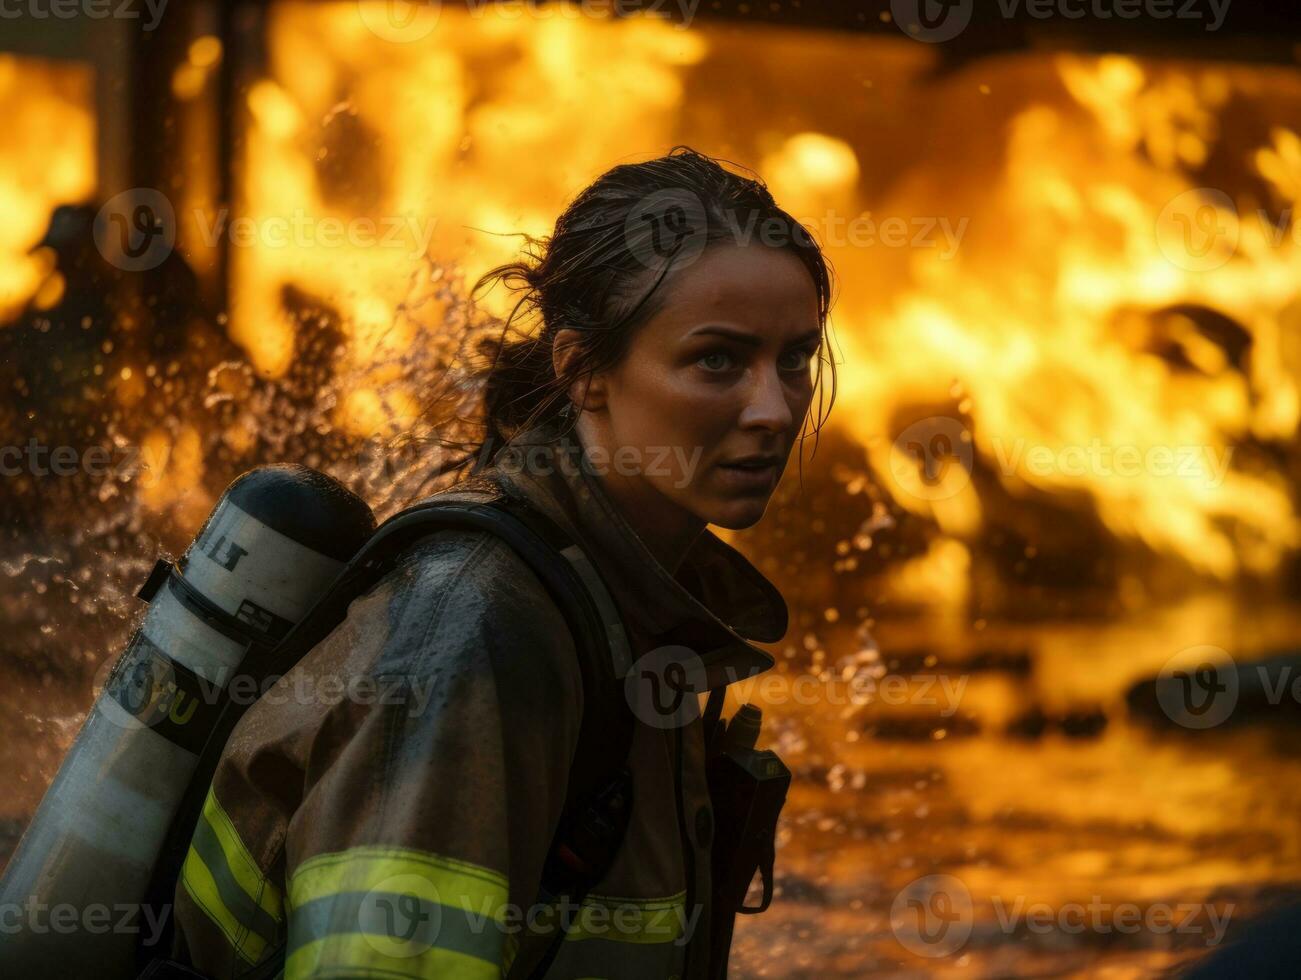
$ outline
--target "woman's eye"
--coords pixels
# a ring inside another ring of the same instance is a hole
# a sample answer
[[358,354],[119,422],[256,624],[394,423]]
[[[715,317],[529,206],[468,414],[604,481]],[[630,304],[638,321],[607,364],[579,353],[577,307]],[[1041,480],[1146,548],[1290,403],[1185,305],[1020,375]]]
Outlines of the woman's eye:
[[806,349],[787,351],[783,356],[787,359],[781,364],[782,370],[795,371],[801,371],[806,369],[810,365],[812,357],[812,351]]
[[702,356],[698,359],[697,363],[709,371],[724,371],[732,366],[732,358],[728,353],[720,351],[713,351]]

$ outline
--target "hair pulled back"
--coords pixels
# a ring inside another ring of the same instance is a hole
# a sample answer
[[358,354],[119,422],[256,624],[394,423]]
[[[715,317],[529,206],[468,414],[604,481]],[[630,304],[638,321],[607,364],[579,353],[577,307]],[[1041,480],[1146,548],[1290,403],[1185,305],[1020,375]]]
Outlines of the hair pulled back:
[[[835,396],[835,361],[829,356],[826,333],[833,288],[832,273],[820,247],[798,221],[777,205],[763,181],[727,170],[715,159],[680,144],[658,159],[612,167],[576,196],[559,217],[549,238],[525,235],[524,258],[489,270],[472,286],[471,297],[498,284],[522,293],[507,317],[500,337],[489,341],[482,389],[484,437],[476,452],[476,471],[491,461],[503,443],[518,432],[568,415],[572,383],[618,364],[638,327],[658,311],[672,292],[667,274],[718,242],[741,243],[752,235],[794,252],[808,271],[815,287],[824,342],[815,373],[820,403],[814,432],[821,428]],[[556,333],[567,327],[580,333],[577,352],[560,376],[553,367],[552,353]],[[823,399],[822,364],[831,365],[831,394]]]

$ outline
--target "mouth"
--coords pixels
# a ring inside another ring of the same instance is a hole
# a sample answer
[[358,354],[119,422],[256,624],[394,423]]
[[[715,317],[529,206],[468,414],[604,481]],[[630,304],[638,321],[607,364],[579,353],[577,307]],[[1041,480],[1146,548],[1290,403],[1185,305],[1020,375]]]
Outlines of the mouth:
[[765,491],[771,489],[781,470],[781,457],[774,455],[762,455],[756,454],[718,463],[717,467],[724,475],[726,482],[734,488],[741,491]]
[[755,454],[719,463],[720,466],[749,471],[762,470],[780,466],[781,458],[774,454]]

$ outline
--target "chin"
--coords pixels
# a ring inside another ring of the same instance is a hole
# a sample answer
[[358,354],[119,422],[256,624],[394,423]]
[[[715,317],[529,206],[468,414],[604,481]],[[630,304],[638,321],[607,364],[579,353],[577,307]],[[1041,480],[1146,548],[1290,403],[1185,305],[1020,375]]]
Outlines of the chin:
[[744,530],[758,523],[766,511],[769,497],[756,497],[747,499],[743,498],[725,502],[710,509],[710,513],[704,516],[708,523],[730,530]]

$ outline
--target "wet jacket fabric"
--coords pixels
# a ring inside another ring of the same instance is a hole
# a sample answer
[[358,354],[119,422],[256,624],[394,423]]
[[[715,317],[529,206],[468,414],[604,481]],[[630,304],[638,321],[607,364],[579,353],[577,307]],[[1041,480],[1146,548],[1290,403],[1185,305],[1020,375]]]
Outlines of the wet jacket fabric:
[[[561,613],[527,565],[500,540],[484,532],[440,531],[411,547],[379,584],[352,602],[343,622],[245,713],[221,759],[176,892],[176,951],[211,978],[239,977],[283,939],[288,944],[284,977],[487,978],[528,976],[547,944],[544,932],[559,911],[537,903],[543,863],[565,800],[566,780],[576,747],[584,697],[574,643]],[[764,671],[773,659],[753,642],[775,642],[786,632],[787,609],[779,593],[747,560],[706,528],[674,576],[658,563],[578,454],[576,438],[545,428],[517,437],[492,466],[449,492],[476,499],[521,494],[563,526],[586,552],[622,616],[633,660],[666,647],[691,649],[701,686],[714,687]],[[707,972],[712,816],[705,778],[702,724],[697,714],[684,726],[635,725],[629,762],[634,784],[630,826],[614,864],[578,909],[562,910],[573,923],[547,978],[701,979]]]

